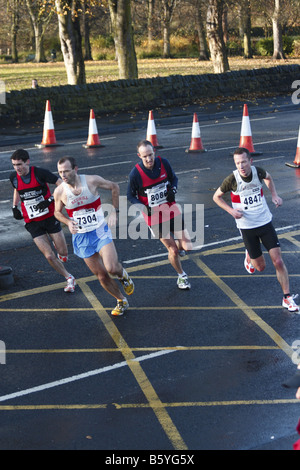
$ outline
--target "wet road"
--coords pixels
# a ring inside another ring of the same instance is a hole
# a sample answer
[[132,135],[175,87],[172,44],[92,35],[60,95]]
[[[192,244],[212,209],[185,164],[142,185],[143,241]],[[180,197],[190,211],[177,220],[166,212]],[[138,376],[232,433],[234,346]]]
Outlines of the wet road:
[[[296,437],[295,427],[299,416],[299,401],[280,384],[296,369],[292,361],[295,341],[299,340],[299,317],[281,308],[281,291],[269,259],[265,272],[251,276],[243,268],[244,251],[234,220],[212,203],[212,193],[233,169],[232,151],[239,144],[243,103],[236,103],[216,111],[199,115],[202,142],[207,152],[199,154],[185,153],[190,143],[194,107],[164,118],[154,112],[158,141],[163,147],[158,154],[169,159],[179,179],[178,203],[192,205],[194,227],[197,238],[194,251],[183,259],[183,266],[191,279],[192,289],[185,293],[176,288],[176,278],[159,241],[129,238],[129,228],[135,217],[122,218],[115,241],[120,259],[135,281],[136,289],[130,301],[130,308],[124,317],[112,318],[110,312],[113,303],[81,261],[72,254],[69,232],[65,231],[70,251],[69,266],[79,282],[74,295],[65,295],[62,281],[36,250],[21,223],[11,217],[10,155],[15,148],[26,147],[31,155],[31,163],[55,171],[58,159],[64,155],[76,156],[80,173],[97,174],[119,183],[122,197],[126,194],[128,174],[137,161],[135,146],[146,134],[148,112],[141,113],[127,131],[113,126],[102,131],[102,120],[97,121],[101,142],[105,148],[84,150],[87,128],[56,133],[62,147],[39,150],[33,145],[41,140],[41,135],[5,144],[0,150],[1,208],[1,265],[12,266],[15,283],[0,295],[1,338],[6,348],[6,364],[1,364],[0,409],[0,449],[71,449],[192,451],[196,450],[291,449]],[[254,145],[261,155],[254,157],[254,164],[264,167],[273,177],[285,205],[275,210],[266,191],[290,275],[292,293],[298,293],[300,230],[298,213],[299,171],[284,165],[294,160],[297,142],[299,109],[287,97],[254,105],[248,104]],[[204,209],[204,219],[196,217],[196,203]],[[102,201],[109,204],[109,195],[102,192]]]

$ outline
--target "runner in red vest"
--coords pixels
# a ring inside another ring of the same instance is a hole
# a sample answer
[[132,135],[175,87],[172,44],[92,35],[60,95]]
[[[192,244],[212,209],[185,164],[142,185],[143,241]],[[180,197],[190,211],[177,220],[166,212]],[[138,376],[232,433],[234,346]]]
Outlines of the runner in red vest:
[[151,142],[147,140],[142,140],[137,146],[138,155],[141,160],[133,169],[129,176],[129,182],[127,192],[127,198],[133,204],[141,204],[145,206],[143,213],[145,221],[149,228],[151,233],[154,238],[159,238],[168,251],[169,261],[178,274],[177,284],[180,289],[190,289],[191,286],[187,274],[183,271],[180,256],[191,250],[192,246],[188,232],[184,225],[184,219],[179,206],[175,203],[175,195],[177,192],[177,186],[178,180],[168,160],[155,155],[153,146]]
[[[75,288],[75,279],[66,269],[63,263],[68,260],[68,254],[66,242],[60,223],[54,216],[54,199],[50,191],[48,184],[53,184],[58,185],[62,183],[61,179],[49,171],[35,166],[30,166],[30,160],[28,152],[23,149],[18,149],[11,155],[11,160],[15,171],[11,173],[10,180],[14,189],[13,200],[13,215],[16,220],[20,220],[24,219],[26,229],[32,237],[34,242],[52,267],[67,280],[67,285],[64,289],[65,292],[74,292]],[[54,253],[48,235],[51,239],[57,251],[57,258]],[[21,212],[18,206],[19,202],[21,202]]]

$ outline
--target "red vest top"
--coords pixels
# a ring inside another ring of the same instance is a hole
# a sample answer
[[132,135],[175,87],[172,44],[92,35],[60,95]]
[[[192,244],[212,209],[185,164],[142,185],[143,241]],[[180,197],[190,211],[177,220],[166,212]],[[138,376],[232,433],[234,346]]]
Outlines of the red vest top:
[[30,183],[28,184],[24,183],[21,177],[17,173],[17,190],[20,196],[21,202],[21,208],[25,223],[28,223],[34,221],[40,221],[50,217],[54,215],[54,200],[50,205],[40,216],[36,209],[36,205],[45,199],[48,199],[51,195],[49,187],[47,183],[43,185],[37,181],[34,171],[34,167],[30,167]]

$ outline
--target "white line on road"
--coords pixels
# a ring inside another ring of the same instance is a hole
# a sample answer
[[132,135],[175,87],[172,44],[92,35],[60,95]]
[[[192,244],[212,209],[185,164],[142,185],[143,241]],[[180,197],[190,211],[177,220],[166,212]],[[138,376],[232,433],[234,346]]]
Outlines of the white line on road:
[[[38,386],[27,389],[13,393],[1,396],[0,398],[0,402],[26,395],[67,384],[76,381],[107,372],[123,367],[128,365],[127,361],[123,361],[110,366],[108,366],[83,373],[66,378],[51,382]],[[176,351],[176,349],[171,350],[165,350],[156,352],[138,357],[132,360],[134,362],[140,362],[160,356],[171,353]]]

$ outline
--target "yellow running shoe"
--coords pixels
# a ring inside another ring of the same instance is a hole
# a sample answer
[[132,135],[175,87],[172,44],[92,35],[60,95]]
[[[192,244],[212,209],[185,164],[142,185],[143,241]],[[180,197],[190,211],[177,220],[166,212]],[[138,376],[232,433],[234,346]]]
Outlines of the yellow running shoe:
[[114,316],[119,316],[123,315],[124,312],[129,308],[129,304],[126,298],[122,300],[117,300],[117,304],[115,308],[111,311],[111,314]]
[[126,294],[129,295],[133,294],[134,290],[134,284],[132,280],[129,276],[125,269],[123,267],[123,277],[118,279],[121,283]]

